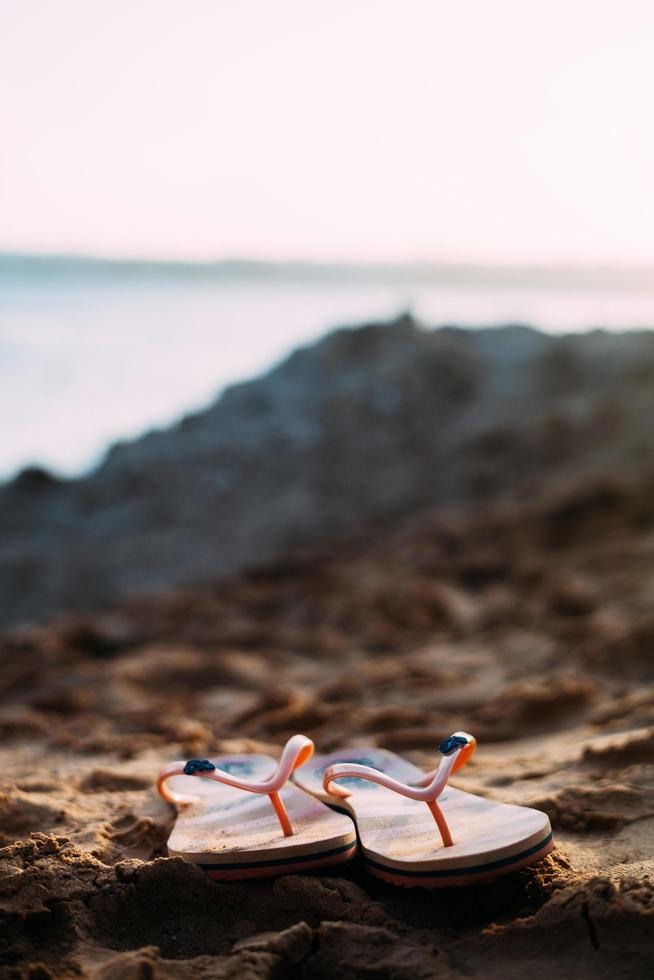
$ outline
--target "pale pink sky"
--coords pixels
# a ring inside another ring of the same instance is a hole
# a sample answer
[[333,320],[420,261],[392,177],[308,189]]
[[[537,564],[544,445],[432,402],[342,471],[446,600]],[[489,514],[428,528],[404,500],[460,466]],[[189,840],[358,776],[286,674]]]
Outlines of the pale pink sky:
[[649,0],[391,0],[191,0],[22,0],[4,5],[0,43],[0,249],[193,258],[244,256],[305,259],[654,262],[654,57],[654,4]]

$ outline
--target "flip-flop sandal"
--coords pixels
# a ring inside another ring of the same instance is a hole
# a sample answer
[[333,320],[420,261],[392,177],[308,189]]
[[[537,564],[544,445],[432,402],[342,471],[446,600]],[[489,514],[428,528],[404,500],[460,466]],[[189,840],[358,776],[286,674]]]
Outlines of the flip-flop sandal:
[[178,807],[177,819],[168,842],[168,853],[200,866],[213,878],[226,879],[258,877],[323,868],[349,859],[356,851],[356,831],[351,819],[333,810],[288,781],[291,773],[310,759],[314,749],[313,742],[301,735],[295,735],[287,742],[279,762],[266,755],[233,755],[171,763],[159,773],[157,788],[163,798]]
[[352,817],[357,825],[360,853],[370,873],[398,885],[432,888],[467,885],[488,880],[535,863],[547,855],[554,847],[548,815],[532,808],[495,802],[446,785],[449,777],[467,762],[475,750],[477,740],[463,732],[457,732],[439,746],[443,757],[438,768],[426,774],[406,760],[391,752],[375,748],[344,751],[316,758],[293,777],[296,783],[322,801]]

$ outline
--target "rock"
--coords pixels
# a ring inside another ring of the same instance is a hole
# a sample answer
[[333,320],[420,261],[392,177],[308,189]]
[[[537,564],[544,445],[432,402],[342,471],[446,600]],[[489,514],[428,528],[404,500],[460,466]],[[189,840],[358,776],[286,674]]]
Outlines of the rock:
[[[519,326],[482,330],[422,330],[406,315],[395,323],[338,330],[309,348],[299,350],[265,376],[230,388],[210,408],[171,427],[113,447],[97,470],[78,480],[57,480],[37,468],[25,472],[0,492],[0,623],[23,623],[65,610],[100,608],[125,595],[205,582],[220,575],[276,559],[292,550],[437,506],[465,506],[584,469],[605,472],[629,462],[653,459],[650,423],[654,409],[654,338],[646,332],[617,335],[599,332],[556,339]],[[96,633],[83,628],[77,640],[95,656],[109,656],[134,641],[117,622],[107,622]],[[620,425],[597,429],[607,398],[619,410]]]

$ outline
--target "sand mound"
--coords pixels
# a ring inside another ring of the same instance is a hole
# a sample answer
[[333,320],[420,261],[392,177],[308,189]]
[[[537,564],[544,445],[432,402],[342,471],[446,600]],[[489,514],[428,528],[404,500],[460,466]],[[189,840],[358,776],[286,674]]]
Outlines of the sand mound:
[[[588,486],[522,511],[498,508],[464,519],[425,518],[382,540],[361,540],[328,554],[302,557],[201,590],[131,603],[101,616],[71,619],[4,637],[0,704],[1,952],[5,977],[182,978],[452,978],[645,977],[654,969],[651,939],[654,922],[654,702],[650,663],[654,514],[652,484]],[[437,741],[456,727],[477,733],[481,749],[457,784],[494,798],[539,806],[551,814],[558,849],[539,866],[479,887],[438,892],[398,889],[366,876],[356,861],[328,877],[294,875],[246,883],[213,884],[198,870],[164,854],[174,814],[155,794],[151,781],[164,760],[241,749],[276,749],[293,731],[305,731],[325,750],[344,744],[389,746],[424,764],[434,764]]]

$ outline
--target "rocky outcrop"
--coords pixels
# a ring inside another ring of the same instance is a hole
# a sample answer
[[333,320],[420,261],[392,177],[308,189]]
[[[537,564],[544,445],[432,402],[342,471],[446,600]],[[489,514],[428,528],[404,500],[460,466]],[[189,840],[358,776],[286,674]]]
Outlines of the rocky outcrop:
[[309,348],[299,350],[265,376],[228,389],[212,407],[170,428],[112,448],[100,468],[82,479],[62,482],[39,470],[28,470],[0,491],[0,623],[28,621],[63,610],[98,607],[128,594],[203,582],[244,567],[267,562],[295,547],[385,524],[434,506],[463,507],[504,494],[532,494],[552,477],[641,467],[653,457],[654,379],[654,333],[615,334],[600,332],[555,338],[521,326],[479,330],[422,330],[408,316],[390,324],[338,330]]

